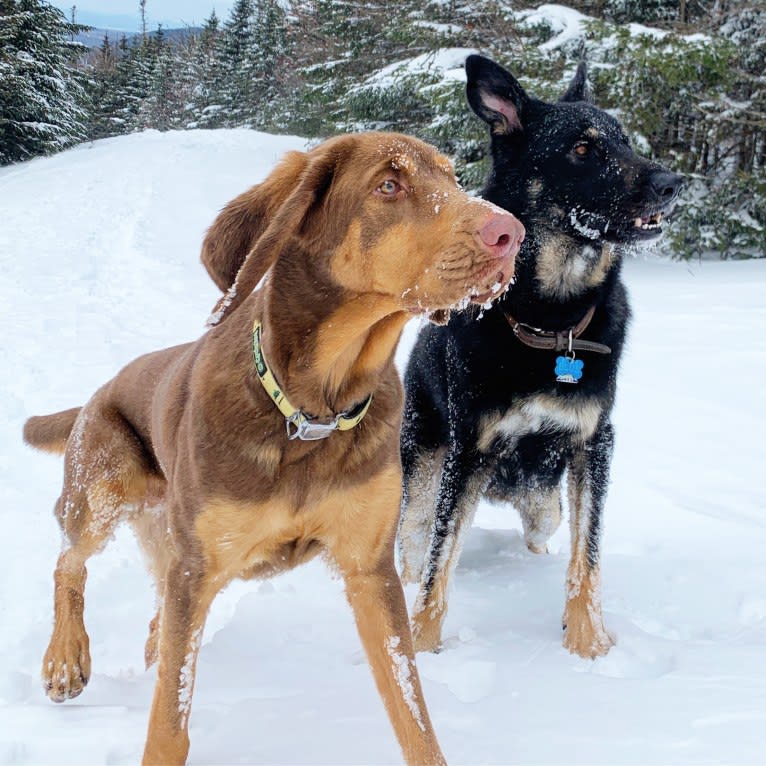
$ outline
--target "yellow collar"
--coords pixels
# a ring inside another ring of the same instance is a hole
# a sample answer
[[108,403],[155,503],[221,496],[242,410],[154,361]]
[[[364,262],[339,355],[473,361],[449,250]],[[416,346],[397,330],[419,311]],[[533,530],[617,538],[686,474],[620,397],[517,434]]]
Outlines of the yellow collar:
[[328,421],[320,421],[293,406],[284,394],[266,362],[262,350],[261,341],[262,327],[260,322],[256,319],[253,329],[253,354],[256,372],[266,392],[286,419],[288,439],[316,440],[328,437],[332,432],[349,430],[356,426],[366,415],[372,400],[372,393],[364,401],[347,412],[340,413]]

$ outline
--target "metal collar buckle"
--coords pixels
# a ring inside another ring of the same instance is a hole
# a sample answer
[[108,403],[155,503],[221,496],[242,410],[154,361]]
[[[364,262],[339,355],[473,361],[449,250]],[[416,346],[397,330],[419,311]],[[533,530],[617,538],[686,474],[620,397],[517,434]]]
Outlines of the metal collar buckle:
[[347,431],[358,425],[365,416],[374,397],[370,394],[365,401],[357,404],[349,411],[340,413],[328,420],[319,420],[296,408],[290,403],[270,369],[263,355],[261,344],[262,327],[260,321],[256,320],[253,327],[252,340],[253,355],[256,373],[268,396],[285,418],[288,439],[315,440],[327,438],[335,431]]
[[330,436],[334,431],[338,430],[338,423],[340,415],[337,416],[329,423],[312,420],[307,417],[303,412],[299,410],[286,418],[286,425],[288,440],[298,439],[307,441],[324,439]]

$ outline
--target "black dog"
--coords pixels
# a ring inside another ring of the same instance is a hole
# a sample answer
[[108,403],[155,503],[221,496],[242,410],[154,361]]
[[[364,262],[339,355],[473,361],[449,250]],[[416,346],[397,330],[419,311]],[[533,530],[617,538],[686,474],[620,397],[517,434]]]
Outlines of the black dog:
[[405,485],[399,552],[405,581],[421,581],[412,619],[417,650],[438,649],[449,580],[480,497],[511,502],[520,513],[529,550],[542,553],[561,519],[560,480],[567,469],[572,551],[567,577],[564,646],[585,658],[605,654],[612,642],[603,625],[600,602],[599,543],[613,442],[610,414],[615,396],[618,365],[630,315],[626,291],[620,278],[621,246],[660,235],[662,217],[672,210],[682,178],[634,154],[618,121],[585,100],[585,68],[583,64],[558,104],[529,97],[510,73],[489,59],[471,55],[466,62],[468,100],[475,113],[490,125],[493,168],[482,196],[519,216],[527,231],[518,259],[516,285],[478,318],[475,309],[453,314],[446,327],[427,326],[418,337],[405,378],[407,393],[402,439]]

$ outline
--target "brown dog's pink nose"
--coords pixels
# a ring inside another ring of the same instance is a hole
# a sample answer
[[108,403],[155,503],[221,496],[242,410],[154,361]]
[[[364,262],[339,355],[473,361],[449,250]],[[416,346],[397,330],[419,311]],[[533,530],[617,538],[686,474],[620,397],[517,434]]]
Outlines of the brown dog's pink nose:
[[495,213],[489,218],[478,232],[479,237],[486,249],[493,253],[499,258],[504,258],[510,254],[515,255],[524,238],[525,232],[523,225],[511,213]]

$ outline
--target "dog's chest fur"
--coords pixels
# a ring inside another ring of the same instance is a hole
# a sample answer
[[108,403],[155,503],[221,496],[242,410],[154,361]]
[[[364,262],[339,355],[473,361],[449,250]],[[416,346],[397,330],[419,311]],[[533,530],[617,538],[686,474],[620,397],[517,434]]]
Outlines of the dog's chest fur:
[[602,402],[594,397],[572,398],[543,394],[536,394],[516,400],[505,412],[486,413],[482,416],[479,428],[477,446],[482,453],[512,451],[521,438],[529,434],[547,434],[567,437],[573,442],[586,442],[596,430],[602,411]]
[[398,463],[384,461],[370,477],[349,487],[328,488],[324,483],[317,483],[300,505],[284,490],[259,502],[219,497],[208,498],[201,513],[196,517],[194,529],[212,581],[219,585],[237,577],[246,578],[268,577],[294,567],[320,553],[332,550],[346,561],[359,559],[367,545],[384,547],[387,532],[395,522],[400,505],[401,487],[401,473]]
[[566,235],[558,233],[548,233],[540,238],[535,260],[535,276],[542,297],[563,300],[570,299],[601,285],[606,278],[615,260],[615,247],[610,243],[599,243],[592,245],[582,245]]

